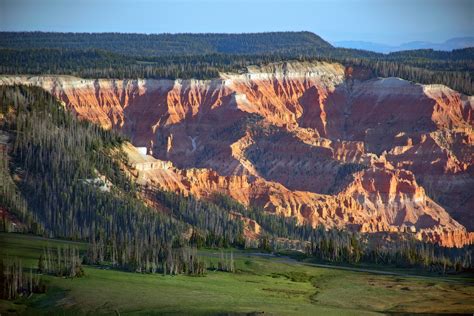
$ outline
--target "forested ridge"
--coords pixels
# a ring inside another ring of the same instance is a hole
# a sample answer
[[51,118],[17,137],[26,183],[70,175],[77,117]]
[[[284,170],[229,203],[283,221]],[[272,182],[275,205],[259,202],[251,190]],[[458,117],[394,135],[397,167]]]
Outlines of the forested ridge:
[[[50,237],[87,241],[91,245],[86,257],[86,264],[108,264],[127,271],[171,273],[202,274],[206,270],[196,253],[196,248],[250,247],[268,251],[299,249],[311,257],[330,262],[358,263],[362,261],[407,266],[418,266],[437,271],[457,271],[472,268],[471,247],[460,249],[449,249],[417,241],[406,235],[399,242],[375,244],[370,242],[370,236],[335,229],[313,228],[308,225],[298,225],[294,219],[269,214],[258,208],[248,208],[225,196],[217,195],[210,201],[198,200],[191,196],[184,196],[156,188],[138,186],[126,173],[127,158],[121,148],[124,138],[115,132],[105,130],[89,122],[79,120],[65,109],[49,94],[39,88],[20,86],[0,86],[0,127],[3,135],[9,135],[8,148],[2,143],[2,162],[0,170],[0,206],[24,223],[25,231]],[[243,223],[234,217],[231,212],[256,220],[265,232],[257,239],[245,238]],[[143,197],[157,202],[158,206],[152,207],[142,201]],[[2,218],[0,228],[9,228],[8,219]],[[232,270],[232,264],[222,263],[222,269]],[[77,259],[67,261],[75,266]]]
[[301,53],[315,51],[320,48],[333,48],[330,44],[312,32],[274,32],[234,34],[218,33],[205,33],[195,34],[191,33],[171,34],[97,33],[62,33],[40,32],[0,32],[0,47],[18,49],[43,48],[66,49],[99,49],[129,56],[147,56],[151,57],[177,55],[197,55],[217,53],[245,54],[278,53],[290,52]]
[[318,36],[309,32],[285,32],[238,34],[154,34],[86,33],[0,32],[0,74],[65,74],[88,78],[165,78],[170,79],[183,78],[209,79],[218,77],[220,72],[243,72],[248,65],[258,65],[287,60],[318,60],[341,63],[347,66],[364,68],[374,77],[379,76],[384,77],[393,76],[425,84],[444,84],[461,92],[472,95],[474,91],[473,77],[474,69],[474,48],[459,49],[450,52],[436,51],[430,49],[406,51],[384,54],[360,50],[333,47]]

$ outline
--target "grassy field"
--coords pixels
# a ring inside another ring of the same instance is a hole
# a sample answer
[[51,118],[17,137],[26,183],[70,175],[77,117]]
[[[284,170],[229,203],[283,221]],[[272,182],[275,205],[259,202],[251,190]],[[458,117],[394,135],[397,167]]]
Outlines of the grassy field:
[[[0,315],[21,313],[34,315],[49,314],[92,314],[233,314],[262,312],[266,314],[285,315],[297,314],[304,315],[358,315],[384,313],[472,313],[474,309],[474,285],[467,280],[462,281],[437,277],[426,278],[391,276],[313,267],[272,257],[258,256],[248,253],[236,253],[236,274],[208,271],[205,277],[148,275],[85,267],[86,277],[72,279],[44,276],[48,286],[48,293],[13,302],[0,301]],[[0,256],[20,256],[26,265],[35,266],[44,245],[66,242],[16,234],[0,234]],[[215,251],[202,251],[207,261],[215,261]],[[76,244],[84,250],[85,244]]]

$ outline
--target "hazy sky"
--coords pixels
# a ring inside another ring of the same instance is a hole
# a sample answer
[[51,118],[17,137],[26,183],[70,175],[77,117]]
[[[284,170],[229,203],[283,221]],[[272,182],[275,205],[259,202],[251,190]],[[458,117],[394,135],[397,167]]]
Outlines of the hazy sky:
[[315,0],[286,0],[164,0],[160,1],[144,0],[133,1],[126,0],[0,0],[0,31],[33,31],[92,32],[135,32],[140,33],[221,32],[231,33],[273,31],[307,30],[318,34],[328,41],[351,40],[361,40],[392,44],[418,40],[440,42],[453,37],[474,36],[474,0]]

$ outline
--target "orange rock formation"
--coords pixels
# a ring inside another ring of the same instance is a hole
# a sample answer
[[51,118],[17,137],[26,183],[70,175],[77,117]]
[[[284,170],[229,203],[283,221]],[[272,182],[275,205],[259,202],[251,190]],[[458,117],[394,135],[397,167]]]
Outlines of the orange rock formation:
[[1,77],[0,83],[18,83],[38,85],[49,91],[80,117],[100,124],[105,127],[118,129],[129,135],[134,146],[145,146],[153,157],[141,158],[132,147],[125,148],[135,162],[140,181],[149,181],[168,189],[207,198],[215,192],[225,193],[247,205],[259,205],[269,212],[296,217],[300,223],[307,222],[315,226],[320,224],[365,232],[411,232],[420,239],[429,240],[448,246],[459,246],[474,242],[474,166],[474,99],[440,85],[419,85],[397,78],[363,79],[339,64],[325,63],[289,62],[249,68],[245,74],[223,74],[216,80],[94,80],[69,77]]

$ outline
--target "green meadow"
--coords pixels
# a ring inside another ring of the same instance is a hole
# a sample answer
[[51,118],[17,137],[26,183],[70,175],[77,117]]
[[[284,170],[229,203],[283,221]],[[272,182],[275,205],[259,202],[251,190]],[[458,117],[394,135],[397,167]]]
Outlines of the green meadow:
[[[204,277],[178,276],[167,276],[124,272],[85,265],[85,277],[70,279],[48,276],[42,276],[48,286],[47,294],[38,294],[12,302],[0,300],[0,315],[13,315],[17,314],[38,315],[157,314],[239,315],[243,314],[298,315],[349,315],[415,313],[474,313],[474,284],[471,278],[427,277],[387,275],[316,267],[276,257],[256,255],[252,253],[235,251],[236,273],[208,271]],[[35,267],[43,247],[63,244],[69,242],[16,234],[0,234],[0,257],[20,257],[25,266]],[[218,252],[210,250],[200,252],[204,259],[209,262],[217,260]],[[86,244],[74,243],[82,250],[86,249]]]

